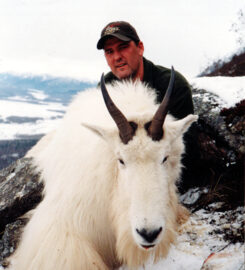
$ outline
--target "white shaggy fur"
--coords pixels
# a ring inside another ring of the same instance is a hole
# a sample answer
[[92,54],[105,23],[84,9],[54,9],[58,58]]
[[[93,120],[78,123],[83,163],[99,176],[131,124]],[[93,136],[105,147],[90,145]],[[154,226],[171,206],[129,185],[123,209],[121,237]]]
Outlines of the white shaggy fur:
[[[133,268],[143,265],[150,255],[154,256],[156,260],[167,255],[170,244],[174,241],[177,228],[178,220],[186,217],[186,210],[178,204],[175,184],[180,175],[181,165],[180,161],[184,148],[182,140],[182,135],[197,117],[190,115],[181,120],[175,121],[171,116],[167,116],[164,125],[164,138],[160,141],[153,141],[147,134],[144,128],[144,124],[151,120],[158,107],[155,103],[155,95],[153,90],[149,89],[141,83],[124,83],[108,86],[108,91],[113,100],[129,121],[133,121],[138,124],[136,134],[128,144],[123,144],[118,135],[118,130],[105,106],[100,89],[92,89],[80,93],[70,105],[61,125],[58,129],[42,138],[29,152],[28,156],[33,157],[33,163],[42,174],[42,178],[45,184],[44,199],[33,212],[29,222],[24,230],[20,244],[17,250],[10,260],[10,269],[19,270],[76,270],[113,269],[123,264]],[[145,244],[144,239],[137,233],[136,229],[153,230],[162,227],[162,231],[154,242],[154,247],[146,249],[141,246]],[[164,157],[169,157],[163,164]]]

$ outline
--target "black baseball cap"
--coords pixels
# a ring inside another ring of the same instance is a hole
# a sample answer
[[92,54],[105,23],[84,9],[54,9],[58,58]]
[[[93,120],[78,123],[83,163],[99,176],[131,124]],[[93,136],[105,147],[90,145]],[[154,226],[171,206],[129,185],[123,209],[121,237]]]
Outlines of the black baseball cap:
[[101,33],[101,36],[97,44],[97,49],[103,49],[104,47],[104,42],[110,37],[115,37],[123,41],[128,41],[132,40],[136,42],[140,41],[140,40],[136,31],[134,27],[127,22],[123,21],[118,21],[116,22],[112,22],[106,25],[103,29]]

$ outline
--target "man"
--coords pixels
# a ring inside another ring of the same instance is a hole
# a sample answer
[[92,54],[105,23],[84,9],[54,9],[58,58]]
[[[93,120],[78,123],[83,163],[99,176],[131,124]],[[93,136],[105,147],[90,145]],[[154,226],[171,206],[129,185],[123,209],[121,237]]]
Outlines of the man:
[[[101,33],[101,36],[97,44],[97,49],[103,49],[108,64],[111,70],[105,77],[105,83],[113,83],[114,81],[127,79],[140,80],[148,85],[156,91],[157,96],[157,100],[160,104],[164,96],[167,89],[171,73],[170,69],[155,64],[143,57],[144,49],[143,43],[139,38],[137,33],[133,26],[126,22],[122,21],[117,22],[112,22],[105,26]],[[180,73],[176,72],[175,75],[175,82],[169,105],[169,113],[178,119],[183,118],[189,114],[193,114],[194,110],[190,86],[184,77]],[[190,187],[195,179],[193,172],[195,166],[194,164],[198,159],[199,154],[197,145],[195,125],[193,125],[185,135],[186,154],[183,160],[183,163],[186,168],[183,173],[183,181],[180,190],[183,191]]]
[[[134,80],[138,79],[146,83],[151,87],[156,90],[157,100],[160,104],[168,86],[171,70],[164,67],[155,65],[144,57],[143,58],[144,48],[143,42],[140,40],[136,31],[129,23],[122,21],[117,22],[112,22],[105,26],[101,33],[101,37],[97,44],[97,49],[104,49],[105,57],[111,70],[105,77],[105,83],[112,83],[116,80],[130,79]],[[193,105],[191,91],[188,83],[180,73],[176,72],[174,87],[169,106],[169,113],[179,119],[183,118],[189,114],[193,113]]]

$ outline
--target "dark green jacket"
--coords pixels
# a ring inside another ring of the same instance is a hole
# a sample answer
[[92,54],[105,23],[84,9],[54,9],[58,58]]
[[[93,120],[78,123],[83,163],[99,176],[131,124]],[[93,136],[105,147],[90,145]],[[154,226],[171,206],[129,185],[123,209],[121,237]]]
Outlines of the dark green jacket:
[[[170,102],[169,107],[169,113],[175,117],[179,119],[183,118],[189,114],[193,114],[193,106],[191,90],[189,85],[185,78],[179,73],[175,71],[175,79],[174,88],[172,93]],[[155,65],[150,61],[144,58],[143,57],[144,69],[144,74],[143,81],[152,88],[156,90],[157,98],[157,102],[161,102],[164,96],[167,89],[170,78],[171,70],[167,68],[161,66]],[[111,83],[117,79],[112,72],[108,72],[105,77],[105,83]]]

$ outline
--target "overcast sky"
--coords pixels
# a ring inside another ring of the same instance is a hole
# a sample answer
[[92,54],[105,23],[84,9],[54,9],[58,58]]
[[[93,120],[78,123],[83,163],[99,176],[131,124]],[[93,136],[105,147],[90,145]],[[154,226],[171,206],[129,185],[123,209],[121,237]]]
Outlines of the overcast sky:
[[232,23],[237,22],[237,14],[240,9],[245,10],[245,0],[239,0],[104,0],[0,0],[0,73],[7,72],[26,74],[47,74],[55,76],[64,76],[95,81],[99,78],[101,73],[109,70],[104,58],[103,51],[96,50],[96,44],[102,29],[108,22],[118,20],[127,20],[137,29],[139,35],[145,46],[145,57],[158,64],[168,67],[173,66],[187,77],[194,77],[206,66],[209,61],[228,55],[236,50],[238,46],[234,32],[230,31]]

